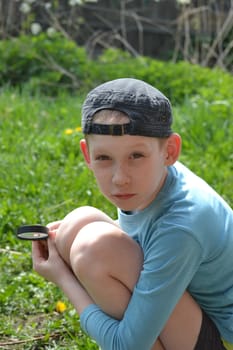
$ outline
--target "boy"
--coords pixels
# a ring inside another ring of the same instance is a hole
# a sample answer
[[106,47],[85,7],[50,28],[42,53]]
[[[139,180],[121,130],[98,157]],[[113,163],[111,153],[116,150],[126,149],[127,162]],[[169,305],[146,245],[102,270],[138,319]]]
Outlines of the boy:
[[118,208],[118,222],[114,221],[98,209],[90,207],[81,207],[68,214],[64,220],[49,224],[50,236],[46,246],[38,242],[33,242],[33,264],[36,271],[60,287],[79,313],[82,326],[87,333],[96,340],[102,349],[111,350],[117,349],[136,350],[210,350],[233,349],[233,265],[231,261],[233,246],[233,211],[207,184],[178,162],[182,138],[171,130],[172,116],[170,102],[162,93],[147,83],[134,79],[125,78],[111,81],[97,87],[89,93],[83,105],[82,122],[85,139],[81,140],[80,145],[86,164],[93,172],[101,192]]

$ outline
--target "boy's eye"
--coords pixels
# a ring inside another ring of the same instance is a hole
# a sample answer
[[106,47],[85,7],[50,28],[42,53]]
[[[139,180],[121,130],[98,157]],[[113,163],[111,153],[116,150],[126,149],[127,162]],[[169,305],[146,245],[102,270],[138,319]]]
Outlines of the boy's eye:
[[94,159],[102,161],[105,160],[110,160],[110,157],[106,155],[99,155]]
[[138,159],[144,157],[144,155],[142,153],[136,152],[132,154],[130,158],[134,159]]

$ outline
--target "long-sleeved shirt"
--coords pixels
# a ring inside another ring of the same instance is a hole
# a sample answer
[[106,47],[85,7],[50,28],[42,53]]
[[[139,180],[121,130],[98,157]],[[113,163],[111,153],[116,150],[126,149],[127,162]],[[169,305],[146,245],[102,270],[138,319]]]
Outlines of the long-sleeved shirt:
[[233,251],[233,211],[221,197],[205,182],[177,161],[175,165],[168,167],[168,174],[164,186],[151,204],[143,210],[130,215],[118,210],[119,224],[126,233],[139,243],[143,250],[144,260],[142,271],[122,320],[118,321],[108,316],[96,305],[89,305],[80,316],[81,324],[84,330],[105,350],[149,350],[161,332],[176,304],[186,289],[215,323],[219,330],[222,337],[229,342],[233,344],[233,265],[232,261]]

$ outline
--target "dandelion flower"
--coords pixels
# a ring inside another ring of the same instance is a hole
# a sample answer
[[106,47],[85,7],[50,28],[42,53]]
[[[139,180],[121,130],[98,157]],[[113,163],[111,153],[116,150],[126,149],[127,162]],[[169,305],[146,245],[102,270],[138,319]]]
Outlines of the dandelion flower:
[[57,312],[59,313],[63,313],[67,308],[66,304],[64,302],[60,301],[59,300],[56,304],[56,308],[55,306]]
[[69,128],[68,127],[65,131],[66,136],[67,135],[71,135],[73,133],[73,129]]
[[75,130],[77,132],[81,132],[82,131],[82,127],[80,126],[78,127],[76,127]]

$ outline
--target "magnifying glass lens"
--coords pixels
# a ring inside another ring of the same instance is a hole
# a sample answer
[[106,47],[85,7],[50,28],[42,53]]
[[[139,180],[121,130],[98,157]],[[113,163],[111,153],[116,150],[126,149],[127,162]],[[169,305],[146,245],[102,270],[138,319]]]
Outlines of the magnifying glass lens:
[[25,226],[21,226],[17,229],[17,233],[16,234],[19,239],[28,240],[39,240],[46,239],[48,236],[48,229],[46,226],[38,225],[23,225]]

